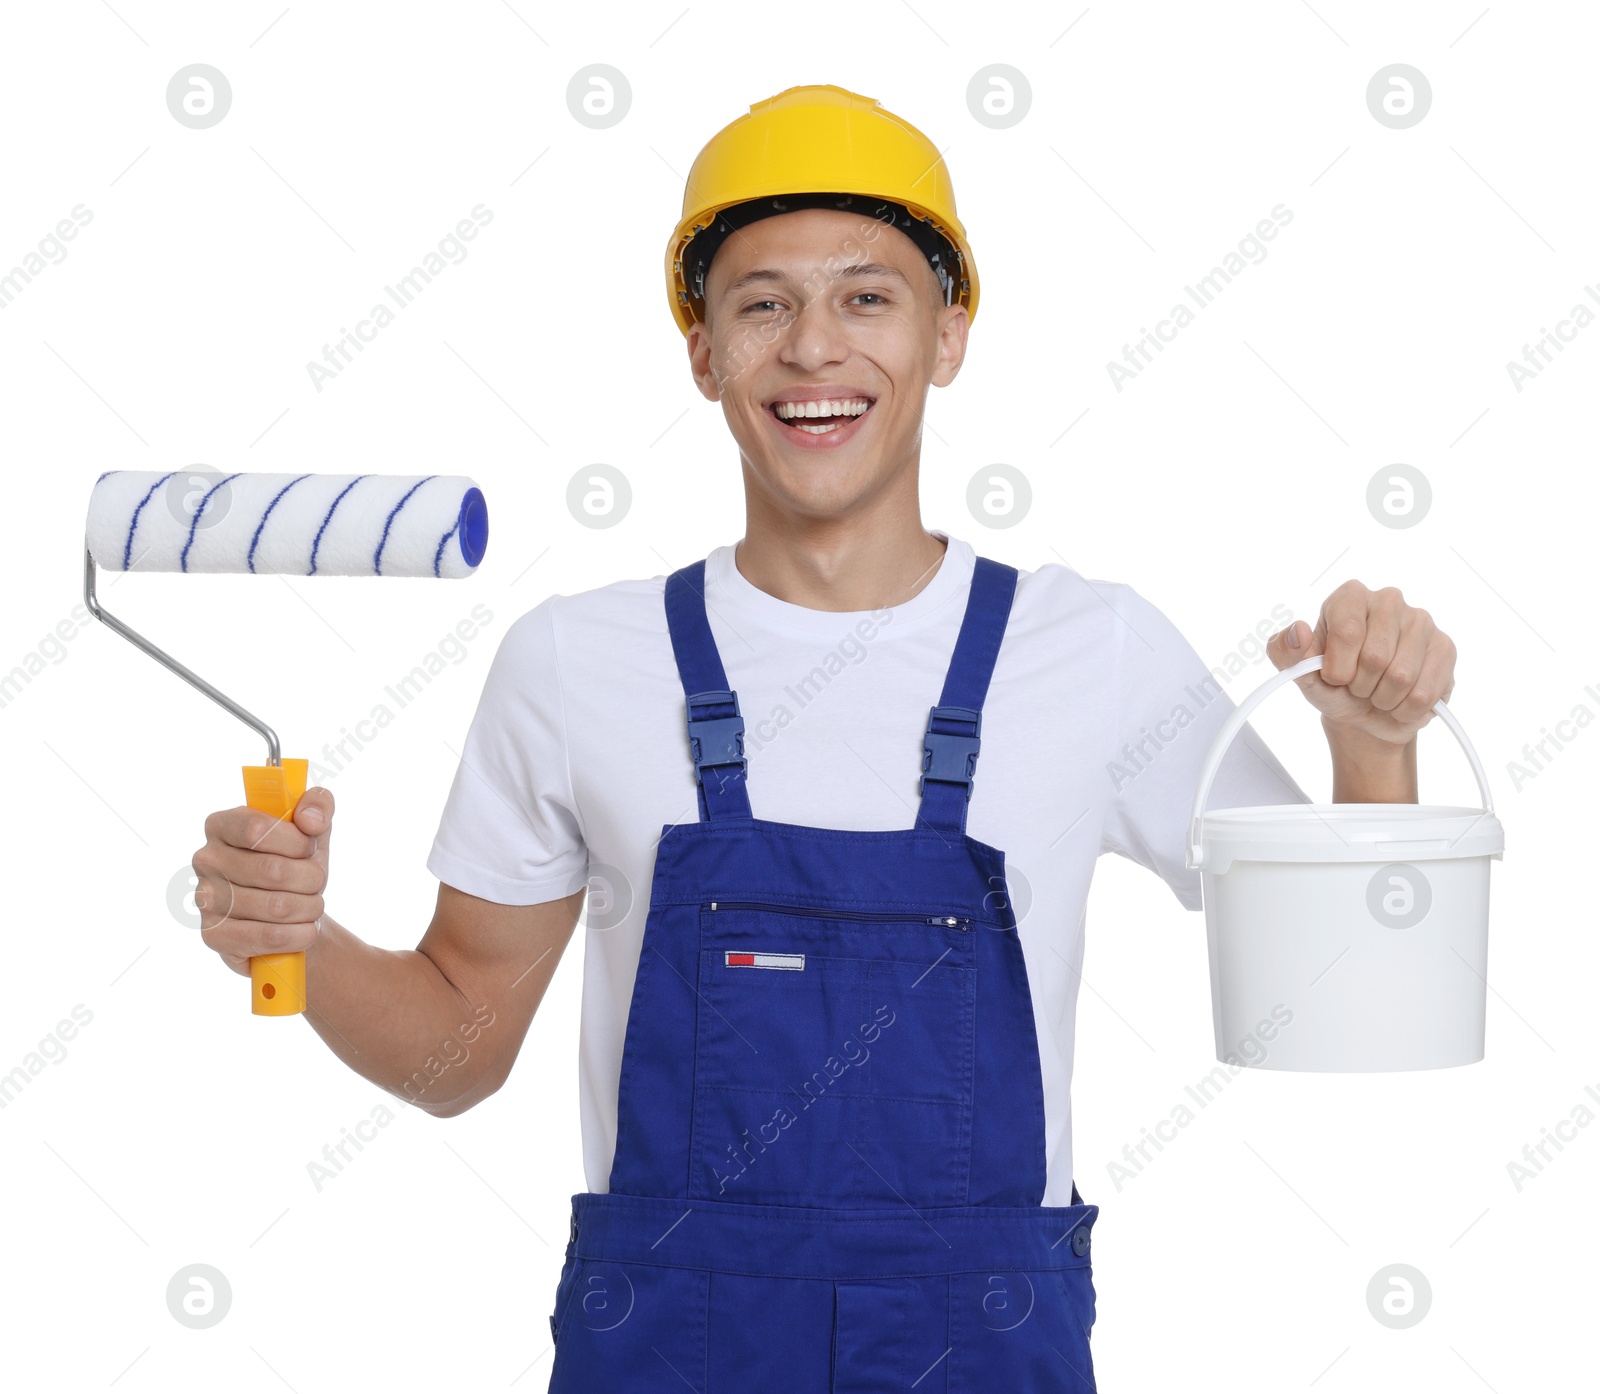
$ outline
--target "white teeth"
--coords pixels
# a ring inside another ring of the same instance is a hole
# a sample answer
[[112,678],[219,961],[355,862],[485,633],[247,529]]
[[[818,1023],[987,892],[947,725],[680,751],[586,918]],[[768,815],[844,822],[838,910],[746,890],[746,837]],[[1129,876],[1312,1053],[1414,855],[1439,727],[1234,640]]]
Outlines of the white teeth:
[[782,420],[792,420],[798,418],[854,417],[863,414],[871,403],[865,398],[777,403],[774,408],[776,415]]

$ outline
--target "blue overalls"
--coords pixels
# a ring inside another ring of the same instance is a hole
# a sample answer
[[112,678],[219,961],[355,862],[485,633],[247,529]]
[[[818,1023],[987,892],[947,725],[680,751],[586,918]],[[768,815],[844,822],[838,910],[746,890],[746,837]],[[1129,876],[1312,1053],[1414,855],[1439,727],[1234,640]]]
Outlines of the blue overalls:
[[942,694],[924,733],[920,809],[912,829],[855,832],[754,819],[747,793],[742,721],[705,615],[703,559],[672,574],[665,585],[665,610],[685,697],[701,818],[662,828],[618,1085],[618,1136],[608,1192],[572,1196],[572,1226],[552,1316],[552,1393],[842,1394],[1094,1391],[1088,1335],[1096,1314],[1088,1245],[1097,1205],[1042,1206],[1046,1172],[1041,1069],[1024,957],[1004,879],[1004,853],[965,835],[982,706],[1015,593],[1016,569],[980,557]]

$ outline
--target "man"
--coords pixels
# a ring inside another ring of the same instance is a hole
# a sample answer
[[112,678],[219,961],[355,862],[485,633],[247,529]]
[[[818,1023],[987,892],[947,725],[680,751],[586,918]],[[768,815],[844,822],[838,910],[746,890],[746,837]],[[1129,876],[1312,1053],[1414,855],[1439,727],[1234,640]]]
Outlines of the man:
[[[580,1079],[585,1175],[552,1314],[552,1389],[990,1390],[1092,1389],[1090,1234],[1097,1211],[1073,1186],[1069,1091],[1085,900],[1097,855],[1113,850],[1157,871],[1186,906],[1199,909],[1199,875],[1184,868],[1184,832],[1201,761],[1232,705],[1171,622],[1133,590],[1054,565],[1021,573],[920,522],[917,473],[926,390],[958,375],[977,301],[977,274],[937,147],[871,99],[827,86],[788,89],[719,133],[696,160],[667,259],[668,287],[699,391],[718,403],[740,451],[746,506],[744,538],[672,574],[548,598],[513,624],[495,657],[428,864],[441,880],[435,917],[415,952],[374,949],[323,912],[333,796],[309,790],[289,825],[236,809],[213,815],[195,862],[205,941],[241,973],[256,952],[306,950],[310,1022],[350,1067],[442,1118],[463,1112],[502,1085],[573,928],[592,868],[602,868],[613,901],[592,910],[585,947]],[[1423,610],[1351,580],[1330,594],[1314,627],[1298,620],[1270,640],[1278,669],[1320,652],[1325,666],[1298,680],[1329,735],[1336,801],[1416,801],[1415,735],[1452,686],[1454,648]],[[1306,800],[1248,727],[1219,770],[1211,807]],[[485,1008],[493,1015],[465,1061],[428,1080],[417,1065]]]

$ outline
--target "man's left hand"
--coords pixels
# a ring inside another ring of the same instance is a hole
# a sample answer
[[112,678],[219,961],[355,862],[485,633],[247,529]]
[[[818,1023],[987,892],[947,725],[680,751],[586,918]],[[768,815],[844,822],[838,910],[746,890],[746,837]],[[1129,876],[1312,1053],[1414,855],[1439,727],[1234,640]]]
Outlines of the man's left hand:
[[1373,591],[1352,578],[1326,598],[1314,628],[1299,619],[1270,639],[1266,653],[1280,671],[1316,654],[1325,654],[1323,666],[1294,680],[1307,698],[1321,713],[1331,743],[1350,740],[1359,745],[1364,737],[1404,746],[1432,719],[1434,703],[1452,694],[1456,649],[1452,640],[1437,627],[1428,611],[1406,604],[1398,588],[1388,587]]

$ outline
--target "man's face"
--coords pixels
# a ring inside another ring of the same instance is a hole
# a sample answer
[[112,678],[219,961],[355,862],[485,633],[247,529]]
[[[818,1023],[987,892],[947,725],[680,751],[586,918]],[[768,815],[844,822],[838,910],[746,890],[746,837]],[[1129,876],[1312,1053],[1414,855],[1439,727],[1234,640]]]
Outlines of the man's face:
[[[914,489],[927,389],[953,380],[964,356],[968,318],[963,306],[946,306],[931,265],[904,232],[864,215],[829,209],[805,209],[758,220],[725,239],[715,255],[706,282],[706,323],[694,323],[687,338],[692,369],[703,396],[723,404],[725,419],[741,450],[748,486],[782,511],[827,518],[848,515],[894,481]],[[786,424],[795,403],[822,398],[844,414],[800,415],[800,425]]]

